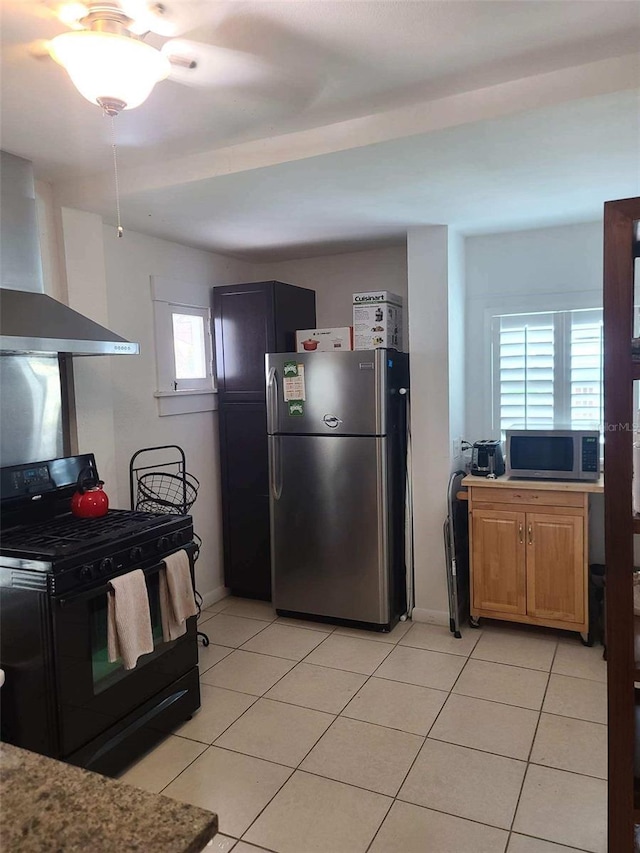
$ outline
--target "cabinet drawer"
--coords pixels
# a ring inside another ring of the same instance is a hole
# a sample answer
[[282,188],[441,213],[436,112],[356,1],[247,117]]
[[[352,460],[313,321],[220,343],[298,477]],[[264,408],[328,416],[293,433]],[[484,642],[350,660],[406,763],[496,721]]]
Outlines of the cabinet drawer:
[[584,493],[580,492],[541,490],[500,487],[471,487],[471,493],[472,501],[478,503],[503,503],[512,505],[522,505],[526,504],[544,506],[577,507],[584,507]]

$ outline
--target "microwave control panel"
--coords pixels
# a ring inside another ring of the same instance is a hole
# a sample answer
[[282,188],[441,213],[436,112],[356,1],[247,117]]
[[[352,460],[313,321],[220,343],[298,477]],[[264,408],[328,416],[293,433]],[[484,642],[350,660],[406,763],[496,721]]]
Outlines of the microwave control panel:
[[584,472],[598,472],[599,452],[599,444],[597,436],[586,436],[582,438],[582,461],[581,470]]

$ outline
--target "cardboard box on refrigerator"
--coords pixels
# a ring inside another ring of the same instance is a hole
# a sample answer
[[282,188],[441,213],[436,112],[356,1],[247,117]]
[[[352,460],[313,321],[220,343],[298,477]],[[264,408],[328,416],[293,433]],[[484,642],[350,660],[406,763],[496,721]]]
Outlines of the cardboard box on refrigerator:
[[357,293],[353,294],[353,321],[355,350],[365,350],[379,348],[391,348],[402,351],[403,333],[403,298],[388,291],[371,292]]
[[296,331],[296,352],[313,351],[348,351],[353,350],[353,332],[352,327],[342,327],[338,328],[301,330]]

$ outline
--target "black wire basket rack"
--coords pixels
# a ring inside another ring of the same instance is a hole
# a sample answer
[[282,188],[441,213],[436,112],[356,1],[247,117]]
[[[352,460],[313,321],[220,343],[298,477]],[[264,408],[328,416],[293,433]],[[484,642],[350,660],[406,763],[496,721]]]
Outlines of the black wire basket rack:
[[188,514],[197,497],[200,484],[197,478],[186,471],[186,458],[183,449],[176,445],[142,448],[131,457],[129,469],[130,477],[130,503],[133,510],[158,513],[184,515]]
[[[136,452],[131,458],[129,467],[130,481],[130,504],[132,509],[137,511],[162,514],[188,515],[196,500],[200,484],[195,476],[186,471],[186,458],[183,449],[176,444],[144,448]],[[193,556],[194,565],[199,557],[202,540],[194,531],[193,538],[196,549]],[[201,613],[202,597],[198,591],[194,589],[199,619]],[[198,635],[205,646],[209,646],[209,639],[204,632],[198,631]]]
[[151,471],[140,475],[137,479],[137,496],[135,504],[136,510],[150,512],[159,512],[173,514],[186,515],[194,504],[199,490],[199,482],[197,478],[187,472],[177,473],[158,471]]

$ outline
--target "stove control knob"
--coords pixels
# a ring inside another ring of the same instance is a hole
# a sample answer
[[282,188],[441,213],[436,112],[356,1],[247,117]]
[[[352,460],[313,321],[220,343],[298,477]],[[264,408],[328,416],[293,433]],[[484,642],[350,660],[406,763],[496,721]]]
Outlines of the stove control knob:
[[131,549],[129,554],[130,560],[135,563],[140,561],[143,556],[143,550],[140,546],[136,546]]
[[113,572],[114,568],[114,562],[112,558],[108,557],[102,560],[100,564],[100,572],[103,574],[108,574]]
[[78,577],[82,580],[88,580],[92,578],[93,574],[93,570],[91,565],[83,565],[78,571]]
[[157,543],[157,548],[159,552],[166,551],[170,548],[169,538],[166,536],[162,536]]
[[184,540],[184,535],[182,531],[178,531],[171,535],[171,541],[172,545],[176,546],[182,544]]

